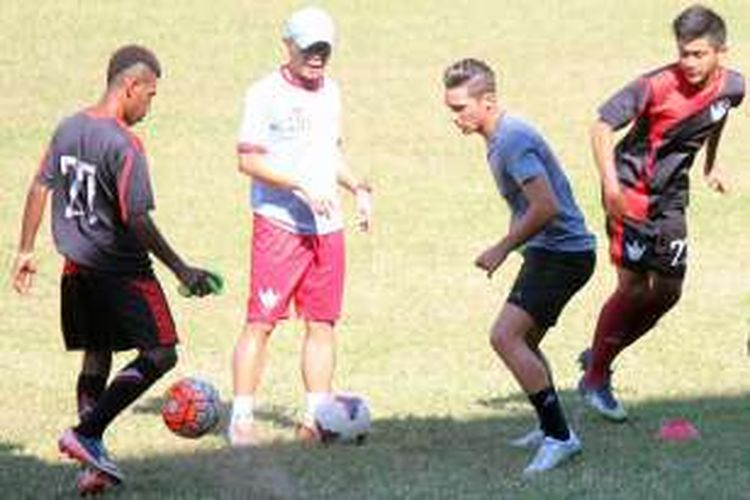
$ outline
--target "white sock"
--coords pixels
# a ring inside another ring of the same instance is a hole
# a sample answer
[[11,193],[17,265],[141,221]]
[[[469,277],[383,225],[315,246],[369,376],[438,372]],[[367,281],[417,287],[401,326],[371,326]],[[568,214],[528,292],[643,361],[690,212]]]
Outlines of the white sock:
[[254,419],[254,397],[250,395],[243,395],[241,396],[236,396],[233,401],[232,408],[231,421],[234,422],[238,420],[243,420],[247,422],[252,422]]
[[306,406],[305,423],[309,424],[314,423],[315,419],[314,417],[317,407],[331,400],[333,396],[331,392],[308,392],[306,395]]

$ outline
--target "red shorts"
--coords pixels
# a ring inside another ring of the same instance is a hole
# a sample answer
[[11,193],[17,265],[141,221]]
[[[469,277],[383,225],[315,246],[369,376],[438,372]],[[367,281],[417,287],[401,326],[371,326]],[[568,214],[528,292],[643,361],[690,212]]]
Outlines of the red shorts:
[[247,303],[247,321],[275,324],[279,320],[289,317],[289,304],[293,298],[297,316],[308,321],[335,323],[341,312],[345,266],[344,237],[342,231],[322,235],[293,233],[258,215],[254,215],[251,248],[251,262],[250,291]]

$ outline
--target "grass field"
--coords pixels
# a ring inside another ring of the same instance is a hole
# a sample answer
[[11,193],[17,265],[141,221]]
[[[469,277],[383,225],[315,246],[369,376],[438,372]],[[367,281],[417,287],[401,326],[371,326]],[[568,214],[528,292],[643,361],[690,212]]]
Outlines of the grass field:
[[[613,286],[613,271],[607,261],[597,182],[586,132],[598,104],[632,77],[675,57],[669,22],[688,2],[635,0],[505,1],[331,1],[324,4],[338,21],[341,39],[330,68],[344,90],[346,151],[352,169],[371,178],[376,190],[377,227],[369,237],[350,231],[346,312],[342,323],[337,387],[366,394],[376,420],[367,446],[306,449],[293,440],[292,426],[303,401],[297,358],[300,325],[291,323],[278,330],[262,395],[261,420],[269,445],[242,453],[228,449],[220,434],[192,442],[170,435],[157,415],[163,389],[181,375],[201,374],[212,380],[230,403],[230,353],[242,323],[246,291],[249,218],[246,203],[247,180],[236,172],[234,148],[244,87],[281,63],[280,25],[298,2],[227,1],[4,0],[0,9],[0,258],[4,271],[0,280],[0,495],[4,498],[63,498],[73,496],[74,465],[60,461],[54,444],[61,430],[73,423],[75,382],[79,357],[62,351],[59,331],[57,283],[60,265],[45,224],[37,243],[41,266],[35,287],[28,298],[14,295],[8,281],[27,184],[57,121],[100,97],[108,55],[120,44],[136,41],[154,48],[166,69],[150,118],[137,128],[150,155],[157,200],[155,218],[172,243],[190,260],[222,271],[228,281],[226,294],[200,302],[179,298],[174,279],[159,266],[183,340],[180,365],[119,419],[107,434],[109,448],[128,476],[127,486],[111,495],[120,498],[603,498],[750,498],[750,362],[746,350],[750,304],[747,222],[750,218],[750,125],[746,103],[732,114],[719,159],[731,171],[732,192],[724,199],[706,189],[696,167],[690,213],[691,265],[682,302],[652,333],[618,360],[615,384],[633,419],[615,427],[584,411],[574,391],[579,374],[573,358],[589,342],[599,307]],[[583,210],[601,245],[596,276],[571,304],[545,343],[568,414],[584,442],[585,453],[571,465],[529,482],[519,476],[530,455],[507,447],[505,441],[535,424],[528,403],[489,348],[486,333],[521,260],[514,256],[490,283],[471,264],[476,254],[505,231],[507,214],[486,170],[482,141],[461,138],[442,106],[441,71],[448,63],[469,55],[485,59],[499,70],[501,99],[511,109],[535,121],[564,162]],[[750,64],[750,12],[745,1],[709,2],[729,21],[732,67]],[[681,444],[663,444],[653,438],[663,419],[689,417],[703,433],[700,440]]]

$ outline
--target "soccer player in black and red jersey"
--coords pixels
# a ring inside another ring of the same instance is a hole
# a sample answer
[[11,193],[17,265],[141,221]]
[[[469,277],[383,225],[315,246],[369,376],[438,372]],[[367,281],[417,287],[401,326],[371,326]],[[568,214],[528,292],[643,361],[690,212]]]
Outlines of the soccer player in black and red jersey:
[[[62,121],[58,126],[28,191],[13,279],[14,288],[20,293],[28,292],[38,267],[34,255],[34,243],[50,192],[52,196],[52,228],[55,245],[64,258],[61,286],[61,319],[66,350],[84,350],[82,367],[77,380],[78,425],[64,432],[58,442],[61,451],[81,462],[95,477],[86,483],[93,488],[119,483],[124,476],[109,458],[101,437],[112,420],[176,364],[177,333],[165,296],[153,272],[149,251],[165,264],[192,294],[201,296],[211,292],[210,273],[186,264],[163,238],[149,215],[154,203],[144,147],[129,128],[147,115],[161,72],[160,64],[152,52],[142,46],[130,45],[121,48],[112,55],[108,66],[106,91],[98,103]],[[138,355],[107,384],[111,368],[112,352],[137,348]]]
[[[729,109],[739,105],[744,96],[744,77],[722,65],[726,50],[726,29],[724,21],[714,11],[699,5],[695,5],[681,12],[673,22],[678,51],[677,62],[643,75],[618,92],[599,108],[599,116],[592,129],[592,146],[602,185],[603,203],[606,212],[611,259],[617,268],[618,278],[617,288],[601,309],[591,349],[583,352],[580,359],[585,373],[578,386],[586,403],[608,419],[623,422],[628,415],[611,393],[611,363],[620,352],[654,327],[660,318],[678,302],[686,270],[687,250],[686,212],[688,204],[689,170],[699,150],[706,143],[704,175],[709,187],[721,193],[726,190],[725,182],[715,163],[718,145]],[[614,132],[632,122],[631,128],[620,142],[614,147]]]

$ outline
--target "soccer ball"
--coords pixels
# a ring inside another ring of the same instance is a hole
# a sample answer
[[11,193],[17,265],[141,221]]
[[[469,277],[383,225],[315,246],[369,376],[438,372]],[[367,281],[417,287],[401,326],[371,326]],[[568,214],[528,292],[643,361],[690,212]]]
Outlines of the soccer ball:
[[208,381],[195,377],[185,377],[175,383],[167,390],[161,412],[165,424],[171,431],[180,436],[188,438],[197,438],[214,429],[220,420],[221,406],[218,392]]
[[331,400],[319,406],[315,411],[314,418],[323,443],[348,443],[363,444],[369,432],[371,423],[370,412],[365,400],[360,396],[352,394],[336,393]]

